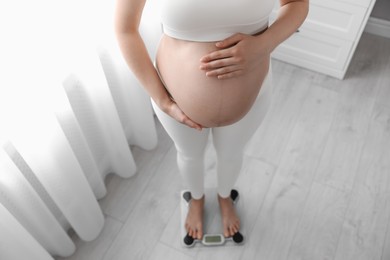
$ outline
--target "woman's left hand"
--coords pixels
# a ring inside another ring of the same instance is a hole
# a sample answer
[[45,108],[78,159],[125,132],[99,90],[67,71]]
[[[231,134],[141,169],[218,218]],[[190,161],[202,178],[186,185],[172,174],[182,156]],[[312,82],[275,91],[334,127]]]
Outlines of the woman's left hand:
[[216,77],[219,79],[225,79],[240,76],[256,67],[267,59],[269,59],[270,52],[268,49],[267,42],[262,37],[262,35],[255,36],[238,33],[222,41],[216,43],[217,50],[210,53],[202,57],[200,61],[201,61],[200,69],[205,71],[207,76],[212,77]]

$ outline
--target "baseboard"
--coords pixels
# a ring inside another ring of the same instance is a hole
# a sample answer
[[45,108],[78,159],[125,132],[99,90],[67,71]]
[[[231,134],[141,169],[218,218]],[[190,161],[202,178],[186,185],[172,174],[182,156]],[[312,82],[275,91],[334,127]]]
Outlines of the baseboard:
[[369,18],[364,31],[368,33],[374,34],[380,36],[388,38],[390,38],[390,21],[382,19],[371,17]]

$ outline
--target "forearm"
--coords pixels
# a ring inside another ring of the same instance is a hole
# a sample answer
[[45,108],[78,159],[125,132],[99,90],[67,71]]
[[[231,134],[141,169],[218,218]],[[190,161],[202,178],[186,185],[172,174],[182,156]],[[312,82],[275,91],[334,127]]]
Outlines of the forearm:
[[150,58],[144,43],[141,37],[138,32],[127,32],[125,33],[117,33],[117,37],[119,44],[121,50],[124,58],[127,64],[136,77],[147,92],[156,103],[159,107],[163,107],[163,103],[170,102],[170,98],[157,73]]
[[266,38],[267,46],[269,52],[272,52],[278,45],[284,41],[296,31],[301,25],[304,21],[307,15],[309,7],[309,0],[302,0],[300,1],[293,1],[288,3],[284,5],[279,9],[278,16],[276,20],[261,36]]

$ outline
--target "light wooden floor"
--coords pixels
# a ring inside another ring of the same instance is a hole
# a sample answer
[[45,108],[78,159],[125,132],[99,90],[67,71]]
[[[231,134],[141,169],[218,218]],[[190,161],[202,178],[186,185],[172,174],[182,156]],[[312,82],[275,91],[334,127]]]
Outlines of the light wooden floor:
[[[107,179],[108,195],[99,202],[106,216],[105,228],[94,242],[84,242],[72,235],[78,249],[73,256],[65,259],[82,260],[114,260],[163,259],[178,260],[201,259],[248,260],[253,259],[276,260],[292,259],[363,260],[390,260],[390,40],[364,33],[344,81],[342,81],[277,61],[273,61],[274,82],[274,103],[267,117],[250,144],[246,153],[245,166],[237,184],[241,197],[241,219],[246,240],[245,245],[210,248],[196,247],[188,250],[180,246],[179,229],[180,220],[179,195],[181,188],[180,178],[175,162],[175,149],[163,129],[158,124],[159,144],[154,151],[144,151],[135,147],[133,151],[139,170],[135,177],[125,180],[111,174]],[[210,147],[207,156],[207,168],[206,179],[208,191],[213,192],[215,181],[214,153]],[[215,196],[209,196],[207,225],[209,230],[219,228],[213,215],[218,214]]]

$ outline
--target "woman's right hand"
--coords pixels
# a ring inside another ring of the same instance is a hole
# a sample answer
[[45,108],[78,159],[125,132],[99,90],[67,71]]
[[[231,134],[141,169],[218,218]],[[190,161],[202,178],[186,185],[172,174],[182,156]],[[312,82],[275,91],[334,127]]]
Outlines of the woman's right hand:
[[179,107],[174,101],[170,99],[161,109],[167,114],[179,122],[191,128],[201,131],[203,127],[199,124],[191,120]]

